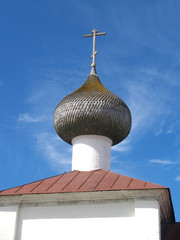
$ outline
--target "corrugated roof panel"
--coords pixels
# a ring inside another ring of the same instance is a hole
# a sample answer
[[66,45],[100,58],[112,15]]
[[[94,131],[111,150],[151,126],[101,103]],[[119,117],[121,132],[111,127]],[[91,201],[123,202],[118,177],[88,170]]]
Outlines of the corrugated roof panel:
[[78,171],[72,171],[74,172],[70,172],[62,175],[62,177],[57,181],[46,191],[47,193],[62,192],[63,190],[79,173]]
[[129,185],[128,188],[131,189],[143,189],[145,187],[146,183],[147,182],[136,179],[132,179],[132,180]]
[[81,188],[81,187],[88,179],[93,173],[92,171],[87,171],[89,172],[79,172],[79,175],[78,173],[77,177],[74,178],[73,181],[70,182],[63,190],[63,192],[69,192],[74,191],[72,192],[77,191]]
[[23,186],[16,191],[16,194],[20,194],[31,193],[33,190],[34,189],[40,184],[41,184],[43,180],[39,180],[41,181],[32,182],[34,183],[27,184]]
[[91,191],[95,190],[95,189],[105,175],[106,175],[108,171],[100,170],[96,170],[98,171],[93,171],[93,173],[87,180],[80,188],[79,190],[82,191]]
[[99,184],[97,185],[96,190],[103,190],[108,188],[111,189],[111,188],[114,184],[117,179],[118,179],[119,175],[119,174],[111,172],[107,172],[107,173]]
[[57,176],[49,178],[45,179],[44,179],[42,183],[37,186],[37,187],[33,189],[32,193],[42,193],[46,192],[49,188],[53,186],[53,184],[54,184],[64,175],[59,175]]
[[112,189],[115,189],[113,190],[118,189],[126,189],[128,188],[130,184],[133,179],[132,178],[121,175],[120,174],[118,179],[117,179],[112,187]]
[[0,192],[0,195],[15,195],[22,194],[45,193],[50,193],[71,192],[95,191],[123,190],[124,189],[146,189],[161,188],[165,188],[163,186],[151,183],[128,177],[115,173],[109,171],[101,170],[96,170],[94,171],[74,171],[45,179],[24,185],[17,187],[5,190]]
[[7,189],[0,192],[0,195],[12,195],[17,193],[15,192],[23,186],[18,186],[18,187]]

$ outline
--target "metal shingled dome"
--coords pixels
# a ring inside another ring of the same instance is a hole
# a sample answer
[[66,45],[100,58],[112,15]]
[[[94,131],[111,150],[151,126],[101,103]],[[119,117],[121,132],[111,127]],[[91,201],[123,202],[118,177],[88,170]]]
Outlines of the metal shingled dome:
[[65,97],[58,105],[55,110],[54,117],[54,126],[57,133],[63,140],[70,144],[73,138],[77,136],[84,135],[100,135],[105,136],[111,139],[113,143],[113,145],[117,144],[126,138],[130,131],[131,127],[131,114],[129,109],[125,103],[121,99],[104,87],[97,75],[91,74],[80,88],[74,92]]

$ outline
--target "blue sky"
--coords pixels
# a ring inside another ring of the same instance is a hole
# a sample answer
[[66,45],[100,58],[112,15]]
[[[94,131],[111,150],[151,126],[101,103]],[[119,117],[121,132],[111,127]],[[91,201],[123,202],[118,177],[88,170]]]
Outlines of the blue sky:
[[180,196],[180,96],[180,2],[176,0],[127,1],[85,0],[51,0],[53,1],[39,0],[24,1],[2,0],[0,4],[0,27],[1,31],[0,46],[0,157],[1,164],[0,173],[0,190],[59,174],[71,170],[71,146],[64,142],[56,135],[53,125],[53,115],[55,107],[63,97],[80,87],[86,79],[90,72],[92,45],[92,38],[83,38],[83,34],[89,34],[95,28],[102,32],[107,32],[106,36],[98,37],[96,46],[98,53],[96,60],[98,76],[106,87],[121,98],[129,107],[132,113],[133,123],[131,132],[127,139],[112,148],[112,171],[125,175],[170,187],[177,221],[180,221],[180,210],[179,206]]

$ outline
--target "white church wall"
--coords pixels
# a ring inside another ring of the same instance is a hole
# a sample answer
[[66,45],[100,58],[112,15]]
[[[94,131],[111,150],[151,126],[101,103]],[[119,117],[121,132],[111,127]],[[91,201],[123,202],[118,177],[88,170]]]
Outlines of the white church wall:
[[16,206],[1,206],[0,209],[0,240],[13,240],[14,238],[16,223],[17,209],[19,208]]
[[160,216],[159,197],[163,190],[156,189],[154,190],[133,190],[129,191],[125,190],[119,191],[87,192],[42,194],[32,194],[20,196],[5,196],[0,199],[0,240],[13,240],[44,239],[42,240],[50,239],[54,240],[63,238],[67,239],[103,239],[120,239],[127,240],[131,239],[144,240],[160,240]]
[[128,240],[132,239],[143,240],[159,240],[160,238],[159,232],[160,228],[159,219],[159,206],[157,201],[137,200],[138,201],[129,200],[124,201],[114,202],[106,203],[108,202],[92,203],[92,202],[81,204],[83,203],[70,204],[55,206],[22,206],[19,215],[18,227],[16,239],[21,240],[40,239],[47,240],[51,239],[54,240],[59,239],[62,237],[66,239],[76,239],[76,235],[79,240],[90,239],[119,239]]
[[101,238],[110,239],[116,239],[118,235],[124,239],[132,239],[133,235],[133,231],[128,230],[134,228],[134,202],[132,201],[122,202],[116,203],[118,202],[108,203],[91,203],[71,205],[52,206],[34,207],[22,207],[19,220],[19,226],[17,239],[25,240],[36,239],[44,239],[42,240],[51,239],[55,240],[61,237],[68,239],[75,239],[77,235],[78,240],[91,239],[103,239]]
[[135,212],[136,226],[136,230],[138,233],[138,240],[144,240],[146,239],[151,240],[151,239],[155,240],[159,240],[160,238],[160,209],[158,201],[150,200],[151,201],[140,200],[136,200],[135,203]]

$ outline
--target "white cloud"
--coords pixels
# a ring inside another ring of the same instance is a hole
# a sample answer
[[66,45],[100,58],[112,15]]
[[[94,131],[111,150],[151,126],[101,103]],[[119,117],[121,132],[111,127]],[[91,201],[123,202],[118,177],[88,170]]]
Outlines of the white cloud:
[[176,181],[180,181],[180,175],[175,178]]
[[33,102],[37,103],[37,102],[42,100],[40,100],[44,95],[44,91],[43,90],[39,90],[39,91],[35,93],[33,91],[33,94],[29,97],[27,101],[29,102],[27,103],[35,103]]
[[18,119],[19,122],[41,122],[42,121],[42,117],[32,117],[29,113],[25,113],[23,114],[19,114]]
[[71,148],[67,146],[67,144],[60,140],[60,138],[54,134],[53,134],[46,132],[36,133],[35,135],[37,142],[37,146],[36,144],[37,149],[41,152],[48,161],[53,168],[57,171],[63,170],[70,170],[71,160],[71,151],[68,149]]
[[119,144],[116,145],[112,147],[112,150],[119,152],[123,152],[131,150],[130,149],[130,144],[128,143],[130,143],[128,139],[125,139],[124,141]]
[[[131,149],[131,144],[140,139],[146,132],[150,131],[156,135],[162,134],[164,133],[169,134],[173,133],[174,126],[177,122],[178,118],[171,122],[172,114],[174,108],[170,106],[173,102],[173,91],[172,86],[167,87],[170,80],[170,76],[166,73],[159,72],[155,69],[136,69],[136,72],[125,68],[123,73],[118,73],[119,75],[123,75],[124,81],[123,88],[126,89],[126,103],[131,111],[132,117],[132,128],[127,140],[125,140],[121,143],[113,148],[113,150],[120,151],[127,151]],[[116,93],[117,92],[120,84],[116,82],[114,88],[117,87]],[[133,75],[133,82],[132,79],[131,75]],[[172,103],[168,100],[171,99]],[[118,90],[122,92],[122,89]],[[121,97],[121,95],[117,94]],[[167,84],[163,83],[166,82]],[[128,71],[128,73],[125,72]]]
[[[128,151],[132,148],[131,144],[137,141],[141,140],[144,134],[150,132],[156,136],[162,134],[172,134],[179,129],[179,108],[180,100],[178,96],[179,84],[179,75],[173,75],[171,71],[161,70],[155,67],[148,67],[134,68],[120,67],[114,64],[114,66],[108,67],[104,65],[104,69],[110,71],[104,76],[115,79],[113,86],[107,87],[126,102],[131,112],[132,116],[132,128],[128,138],[128,142],[123,142],[118,145],[114,147],[114,150],[124,151]],[[120,75],[123,81],[119,82],[119,77]]]
[[[30,111],[26,113],[20,114],[19,113],[18,120],[19,123],[37,123],[36,125],[32,125],[28,128],[28,132],[34,139],[34,147],[36,151],[40,153],[43,157],[45,161],[47,161],[52,169],[58,172],[65,171],[70,171],[71,167],[71,147],[60,139],[53,130],[53,113],[58,102],[63,98],[66,93],[65,87],[59,79],[55,80],[55,76],[54,75],[52,81],[47,80],[41,81],[39,85],[30,93],[27,99],[27,103],[29,106]],[[50,75],[45,78],[51,78]],[[66,80],[65,83],[69,83]]]
[[136,75],[135,73],[133,81],[127,80],[126,88],[127,88],[129,92],[129,96],[127,99],[128,105],[131,111],[132,115],[132,130],[131,135],[136,136],[136,138],[140,136],[149,130],[153,131],[155,135],[164,134],[172,134],[179,125],[178,123],[179,119],[178,115],[179,111],[178,107],[180,103],[179,97],[177,97],[176,92],[179,88],[178,81],[178,75],[172,80],[172,73],[159,71],[156,69],[144,69],[140,70],[137,70]]
[[171,165],[175,164],[175,163],[169,160],[155,159],[149,160],[150,163],[152,163],[164,165]]
[[[132,122],[132,129],[134,132],[134,130],[139,132],[146,131],[154,122],[160,114],[162,110],[161,106],[162,102],[159,98],[161,97],[154,88],[154,85],[150,79],[149,80],[150,76],[145,74],[146,81],[142,81],[141,79],[135,79],[137,80],[133,82],[129,82],[128,86],[129,94],[130,92],[129,99],[129,103],[132,114],[133,121]],[[139,78],[143,77],[139,76]]]

